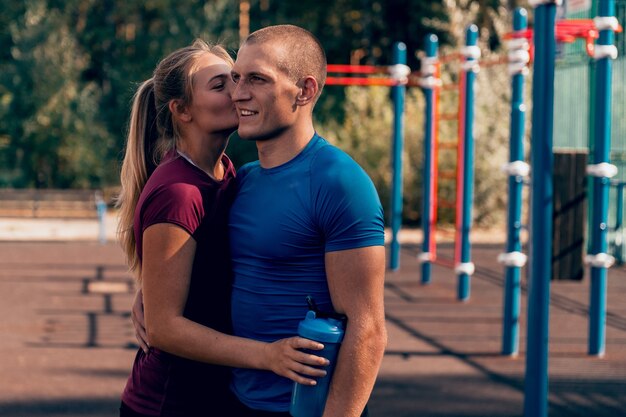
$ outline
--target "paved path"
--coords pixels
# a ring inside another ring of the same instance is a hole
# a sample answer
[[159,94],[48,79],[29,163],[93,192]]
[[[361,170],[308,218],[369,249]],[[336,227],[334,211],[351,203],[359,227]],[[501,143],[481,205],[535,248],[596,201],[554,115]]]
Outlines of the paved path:
[[103,238],[108,241],[115,241],[116,237],[117,219],[117,215],[114,211],[110,211],[105,214],[102,224],[96,219],[69,219],[25,218],[0,218],[0,241],[14,242],[51,241],[61,242],[81,240],[82,241],[96,241],[101,238]]
[[[449,268],[434,265],[433,282],[426,286],[419,284],[419,267],[415,259],[417,248],[404,246],[400,272],[387,274],[386,306],[390,341],[381,372],[372,400],[372,410],[376,416],[472,416],[507,417],[523,415],[525,354],[526,280],[523,278],[521,354],[517,359],[499,355],[501,344],[503,277],[502,267],[494,261],[503,246],[482,244],[474,247],[474,260],[478,269],[472,280],[471,299],[466,303],[456,301],[456,279]],[[626,416],[626,283],[626,271],[618,267],[609,271],[607,330],[607,355],[602,359],[587,356],[588,279],[581,282],[553,282],[550,313],[549,416]],[[439,249],[440,255],[452,257],[451,244]]]
[[[121,250],[114,244],[99,245],[91,240],[66,242],[0,242],[0,416],[21,417],[48,416],[115,416],[122,389],[134,356],[134,340],[127,313],[132,299],[132,282],[125,270]],[[423,287],[419,282],[415,245],[406,244],[401,255],[401,271],[387,274],[386,299],[390,342],[370,405],[373,417],[436,416],[523,416],[524,336],[520,358],[514,359],[500,356],[502,269],[494,261],[502,245],[475,245],[474,252],[477,271],[473,279],[471,300],[465,304],[455,301],[455,278],[449,269],[435,265],[432,284]],[[626,271],[614,267],[609,274],[607,333],[607,356],[601,359],[586,356],[588,282],[557,282],[552,285],[550,356],[550,416],[626,416]],[[449,245],[439,250],[442,255],[451,254]],[[112,290],[115,294],[105,295],[101,290]],[[522,319],[526,316],[523,294]]]

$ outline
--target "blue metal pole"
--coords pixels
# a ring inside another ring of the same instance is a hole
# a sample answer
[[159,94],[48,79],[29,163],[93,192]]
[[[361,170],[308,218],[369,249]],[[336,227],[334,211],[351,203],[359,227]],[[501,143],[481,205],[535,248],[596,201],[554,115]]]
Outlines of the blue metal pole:
[[421,282],[426,284],[431,282],[431,278],[433,254],[431,252],[432,226],[434,219],[432,209],[434,193],[434,187],[433,166],[438,162],[434,160],[435,118],[436,63],[438,40],[437,36],[433,34],[428,34],[425,39],[425,57],[422,61],[422,75],[424,79],[422,87],[425,98],[425,132],[424,141],[423,176],[422,224],[423,234],[421,261]]
[[[397,270],[399,267],[399,259],[400,245],[398,239],[398,234],[401,227],[402,219],[402,166],[403,138],[404,132],[403,125],[405,92],[406,88],[404,84],[400,84],[393,86],[391,91],[394,111],[393,134],[392,175],[391,221],[392,235],[390,249],[390,270]],[[404,43],[399,42],[394,45],[393,54],[393,64],[406,65],[406,47]]]
[[527,342],[524,411],[524,417],[547,417],[549,309],[552,253],[553,179],[553,130],[554,74],[556,46],[555,29],[556,5],[552,3],[544,3],[535,7],[534,34],[535,56],[533,70],[531,153],[531,218],[530,275],[529,280]]
[[462,188],[463,186],[462,217],[460,224],[461,229],[460,240],[460,264],[455,268],[458,275],[458,300],[467,301],[470,296],[470,278],[475,267],[471,261],[471,247],[469,237],[472,221],[473,190],[474,176],[474,141],[473,130],[474,108],[474,83],[478,69],[479,50],[477,46],[478,30],[477,26],[472,24],[466,30],[466,46],[464,50],[465,57],[464,68],[466,80],[465,87],[464,142]]
[[[602,356],[605,350],[606,292],[607,270],[611,263],[610,258],[607,254],[607,223],[609,196],[610,176],[615,175],[605,169],[589,170],[594,177],[592,225],[591,230],[592,238],[590,308],[588,354]],[[613,48],[614,34],[612,28],[600,28],[599,38],[596,47],[596,56],[597,60],[595,86],[595,143],[593,157],[595,167],[609,166],[610,155],[611,115],[611,92],[612,62],[610,54],[602,54],[602,50]],[[614,0],[599,0],[598,17],[614,17],[615,11]]]
[[[524,77],[528,60],[528,44],[524,38],[517,38],[511,42],[518,42],[510,50],[510,56],[517,58],[509,63],[512,80],[512,97],[511,104],[509,178],[508,182],[509,194],[507,221],[508,225],[505,261],[506,266],[503,317],[502,355],[517,355],[519,347],[520,286],[521,265],[526,261],[521,253],[522,248],[520,236],[521,228],[522,191],[524,174],[515,171],[516,164],[527,167],[524,162],[524,148],[523,144],[525,117],[524,92]],[[527,30],[527,11],[522,8],[517,8],[514,13],[513,28],[515,32]]]

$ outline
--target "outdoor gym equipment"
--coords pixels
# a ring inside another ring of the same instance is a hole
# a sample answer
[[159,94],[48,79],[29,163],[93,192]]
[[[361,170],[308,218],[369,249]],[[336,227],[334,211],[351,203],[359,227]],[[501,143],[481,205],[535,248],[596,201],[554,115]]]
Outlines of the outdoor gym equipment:
[[[387,67],[360,65],[329,65],[327,70],[329,74],[326,80],[327,85],[356,86],[387,86],[391,87],[392,98],[394,111],[392,157],[391,213],[390,219],[392,236],[391,238],[389,268],[396,271],[399,267],[399,257],[400,245],[398,239],[398,234],[401,226],[402,218],[402,160],[404,129],[404,107],[406,87],[411,70],[406,64],[406,47],[404,43],[399,42],[394,45],[393,54],[393,65]],[[329,75],[336,73],[350,74],[350,76]]]

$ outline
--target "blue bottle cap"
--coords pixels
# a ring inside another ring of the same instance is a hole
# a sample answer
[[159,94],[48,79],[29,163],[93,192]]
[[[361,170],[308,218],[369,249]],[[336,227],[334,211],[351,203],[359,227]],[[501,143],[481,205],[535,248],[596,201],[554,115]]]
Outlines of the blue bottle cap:
[[324,343],[339,343],[342,341],[344,333],[344,326],[342,321],[332,318],[317,318],[315,311],[311,310],[307,312],[305,319],[300,322],[298,328],[298,334],[302,337]]

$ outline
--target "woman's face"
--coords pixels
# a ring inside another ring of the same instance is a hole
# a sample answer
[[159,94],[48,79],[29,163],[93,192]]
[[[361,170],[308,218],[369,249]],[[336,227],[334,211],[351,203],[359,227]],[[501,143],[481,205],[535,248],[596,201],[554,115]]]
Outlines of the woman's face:
[[238,125],[238,115],[231,98],[232,90],[234,86],[230,76],[231,66],[224,60],[210,53],[206,53],[199,58],[195,66],[195,70],[192,75],[193,81],[192,100],[188,107],[188,111],[191,116],[191,123],[202,132],[210,134],[230,134],[236,130]]

